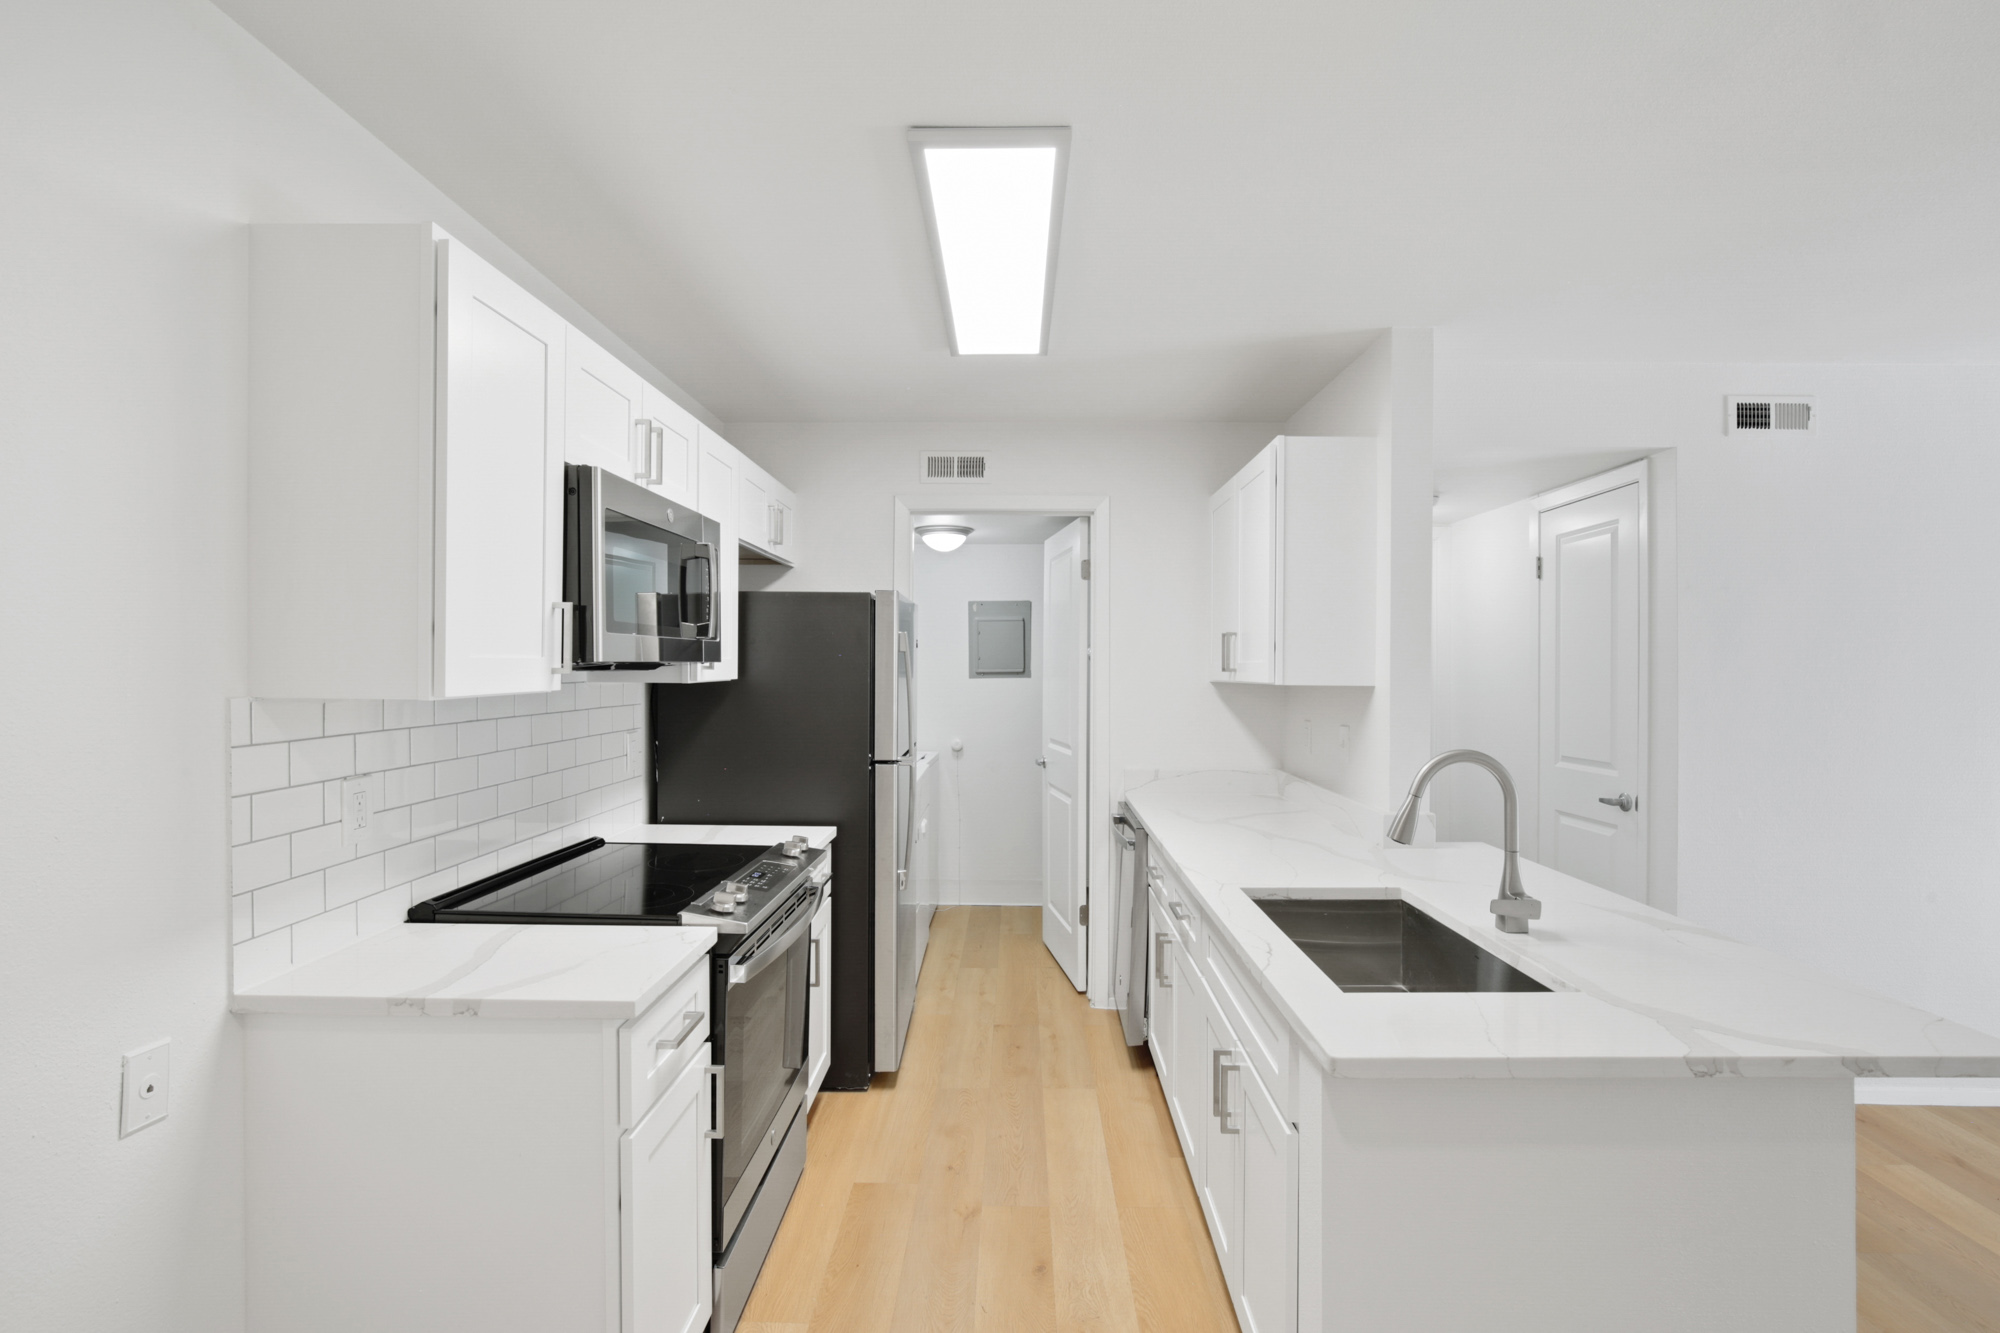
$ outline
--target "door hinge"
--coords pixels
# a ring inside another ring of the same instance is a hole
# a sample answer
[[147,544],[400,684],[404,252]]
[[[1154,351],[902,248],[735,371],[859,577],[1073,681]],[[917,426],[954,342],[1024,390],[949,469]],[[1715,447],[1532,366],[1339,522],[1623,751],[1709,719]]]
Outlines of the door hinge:
[[1537,555],[1535,565],[1535,576],[1539,581],[1543,576],[1543,558]]
[[1087,903],[1080,906],[1078,920],[1080,925],[1087,926],[1089,919],[1089,906]]
[[1081,579],[1084,581],[1089,581],[1091,576],[1091,561],[1087,558],[1080,560]]

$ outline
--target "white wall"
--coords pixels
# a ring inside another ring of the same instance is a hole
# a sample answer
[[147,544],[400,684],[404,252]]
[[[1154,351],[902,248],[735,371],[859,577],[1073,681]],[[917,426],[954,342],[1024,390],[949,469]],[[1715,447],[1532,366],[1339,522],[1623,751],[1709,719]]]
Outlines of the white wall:
[[[918,627],[918,745],[937,753],[940,772],[940,903],[1035,905],[1042,901],[1042,842],[1040,746],[1042,690],[1042,547],[1038,545],[967,545],[947,554],[918,545],[914,561]],[[968,657],[968,602],[993,600],[1031,602],[1029,678],[971,678]]]
[[[2000,531],[1991,511],[2000,480],[2000,372],[1988,367],[1682,364],[1445,366],[1439,378],[1439,422],[1455,458],[1497,459],[1631,447],[1673,449],[1677,515],[1655,505],[1656,610],[1662,550],[1678,546],[1678,625],[1654,619],[1656,642],[1679,640],[1655,653],[1654,737],[1679,740],[1678,784],[1655,777],[1655,821],[1669,792],[1679,791],[1678,838],[1655,838],[1653,876],[1676,884],[1678,911],[1696,921],[1987,1031],[2000,1032],[2000,904],[1993,865],[2000,838],[2000,725],[1992,685],[2000,637]],[[1814,393],[1820,428],[1803,440],[1722,435],[1726,394]],[[1678,726],[1663,734],[1660,711],[1678,696]]]
[[[1208,682],[1206,645],[1207,497],[1277,431],[1259,424],[1106,424],[740,423],[728,427],[727,437],[799,494],[806,555],[798,570],[745,567],[775,589],[862,590],[892,586],[895,556],[892,531],[895,496],[909,496],[916,512],[977,508],[979,495],[1105,495],[1111,498],[1112,563],[1092,592],[1112,598],[1110,769],[1276,768],[1282,746],[1283,702],[1273,690],[1218,689]],[[918,454],[925,449],[986,450],[991,480],[982,486],[921,484]]]
[[[8,912],[0,952],[7,999],[0,1025],[7,1126],[0,1152],[0,1327],[87,1333],[221,1333],[242,1327],[241,1057],[229,1012],[229,699],[245,693],[246,222],[438,220],[596,336],[604,331],[393,155],[210,6],[171,0],[51,0],[0,9],[0,221],[7,317],[0,339],[0,436],[9,478],[0,491],[0,607],[8,645],[0,686],[0,884]],[[166,1119],[121,1142],[117,1135],[120,1053],[172,1038],[172,1112]]]
[[[1378,537],[1377,684],[1372,687],[1290,687],[1281,691],[1285,713],[1282,767],[1377,809],[1393,810],[1431,750],[1431,532],[1432,350],[1430,330],[1387,330],[1283,426],[1285,434],[1371,436],[1379,440],[1378,477],[1382,522]],[[1343,725],[1348,729],[1345,749],[1339,744]]]

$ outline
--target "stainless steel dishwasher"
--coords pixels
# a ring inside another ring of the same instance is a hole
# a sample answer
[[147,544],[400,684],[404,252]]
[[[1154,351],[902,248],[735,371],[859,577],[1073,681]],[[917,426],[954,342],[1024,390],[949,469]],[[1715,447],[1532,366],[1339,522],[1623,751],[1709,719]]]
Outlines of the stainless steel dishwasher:
[[1112,822],[1116,836],[1117,875],[1115,993],[1127,1045],[1142,1046],[1148,1038],[1148,991],[1144,964],[1148,956],[1146,937],[1147,928],[1148,850],[1146,830],[1122,801]]

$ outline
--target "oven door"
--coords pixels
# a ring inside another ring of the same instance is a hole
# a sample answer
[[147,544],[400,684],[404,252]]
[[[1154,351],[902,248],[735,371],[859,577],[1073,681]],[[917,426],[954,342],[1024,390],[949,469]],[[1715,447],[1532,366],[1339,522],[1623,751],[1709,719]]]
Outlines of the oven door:
[[801,894],[773,931],[760,942],[754,938],[739,953],[717,960],[722,1016],[723,1109],[715,1175],[717,1212],[715,1239],[718,1252],[727,1247],[805,1097],[811,921],[820,896],[815,890]]
[[638,485],[596,467],[572,465],[566,468],[565,596],[577,613],[572,669],[611,669],[622,666],[720,660],[720,605],[717,592],[719,524]]

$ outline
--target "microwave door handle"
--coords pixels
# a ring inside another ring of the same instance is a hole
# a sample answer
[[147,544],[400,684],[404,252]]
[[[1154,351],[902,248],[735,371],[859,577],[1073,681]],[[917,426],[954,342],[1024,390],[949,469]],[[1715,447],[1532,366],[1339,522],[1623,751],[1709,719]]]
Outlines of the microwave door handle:
[[[680,621],[696,626],[698,636],[711,637],[716,593],[713,574],[712,547],[703,542],[696,547],[704,554],[683,558],[681,565],[680,590],[681,594]],[[689,571],[695,565],[701,566],[703,583],[707,585],[708,615],[697,621],[690,616]]]

